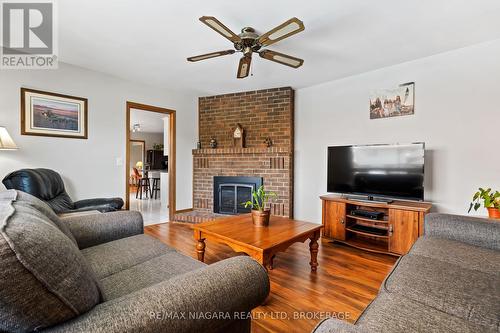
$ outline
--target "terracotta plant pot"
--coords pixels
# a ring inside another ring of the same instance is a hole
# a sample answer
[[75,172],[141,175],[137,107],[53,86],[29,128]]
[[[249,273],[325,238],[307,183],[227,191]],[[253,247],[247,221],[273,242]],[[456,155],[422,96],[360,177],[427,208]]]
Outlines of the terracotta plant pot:
[[269,209],[262,211],[256,210],[252,210],[252,220],[254,225],[258,227],[264,227],[269,226],[270,214],[270,210]]
[[489,214],[489,218],[494,219],[500,219],[500,209],[492,207],[488,208],[487,209]]

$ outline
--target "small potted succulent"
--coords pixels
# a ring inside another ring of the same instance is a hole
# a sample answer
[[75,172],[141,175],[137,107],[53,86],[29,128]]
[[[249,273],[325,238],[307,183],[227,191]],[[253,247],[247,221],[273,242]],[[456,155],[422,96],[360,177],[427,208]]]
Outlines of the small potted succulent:
[[267,204],[271,198],[276,197],[276,194],[273,192],[266,192],[263,186],[260,186],[257,190],[252,192],[252,200],[244,203],[245,208],[252,207],[252,220],[254,225],[261,227],[269,225],[270,213],[270,209],[266,208]]
[[483,205],[488,211],[490,218],[496,219],[500,219],[500,191],[495,191],[493,192],[491,188],[486,189],[481,188],[474,194],[471,204],[470,202],[469,213],[473,209],[476,211]]

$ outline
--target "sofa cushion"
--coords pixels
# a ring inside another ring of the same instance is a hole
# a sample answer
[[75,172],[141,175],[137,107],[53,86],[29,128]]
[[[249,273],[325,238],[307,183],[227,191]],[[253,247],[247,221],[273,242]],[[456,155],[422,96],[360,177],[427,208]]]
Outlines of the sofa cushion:
[[24,332],[53,325],[77,316],[89,310],[100,302],[100,291],[94,275],[75,244],[58,229],[53,222],[29,202],[16,200],[18,195],[17,191],[8,191],[0,197],[0,250],[2,267],[0,275],[0,330]]
[[441,238],[424,236],[419,238],[412,247],[411,254],[432,258],[465,268],[493,274],[500,272],[500,252],[467,244],[462,242]]
[[476,246],[493,250],[500,251],[500,239],[498,235],[500,232],[500,224],[495,221],[496,220],[476,217],[437,213],[431,213],[426,215],[424,229],[425,235],[435,237],[452,240]]
[[169,279],[175,276],[200,268],[207,266],[199,261],[198,261],[177,252],[170,252],[161,256],[153,258],[149,260],[107,277],[101,280],[103,297],[106,301],[120,297],[133,292],[153,285]]
[[384,290],[389,293],[395,293],[424,305],[460,318],[469,321],[492,328],[500,328],[500,284],[499,273],[486,273],[432,258],[416,255],[412,252],[399,260],[396,267],[387,278],[384,283]]
[[141,234],[109,242],[95,246],[83,249],[81,252],[98,278],[101,279],[144,262],[156,257],[175,250],[169,247],[160,241],[148,235]]
[[52,209],[49,205],[44,202],[36,197],[30,194],[21,191],[13,190],[8,191],[15,191],[17,194],[16,201],[25,202],[31,205],[42,213],[56,225],[59,229],[62,232],[76,245],[78,245],[74,237],[69,228],[59,217]]
[[495,332],[496,330],[463,319],[411,300],[399,294],[389,294],[382,291],[378,296],[368,307],[357,321],[356,324],[360,332],[380,333],[413,332],[433,332],[446,333],[457,332],[466,333],[489,332]]
[[2,268],[0,272],[0,331],[26,332],[54,325],[77,316],[91,309],[100,302],[100,292],[95,277],[77,247],[43,214],[27,202],[16,201],[17,194],[14,190],[2,194],[0,201],[0,257]]

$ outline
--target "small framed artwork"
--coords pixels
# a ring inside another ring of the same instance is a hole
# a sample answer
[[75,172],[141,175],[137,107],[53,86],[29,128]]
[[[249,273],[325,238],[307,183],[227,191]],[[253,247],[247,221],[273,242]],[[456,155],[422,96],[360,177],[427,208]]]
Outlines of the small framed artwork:
[[393,117],[410,115],[414,115],[414,87],[415,85],[413,81],[408,83],[402,84],[394,88],[373,90],[370,94],[370,119],[375,119]]
[[81,139],[88,139],[88,99],[77,97],[36,90],[21,88],[21,135],[28,135],[58,137]]

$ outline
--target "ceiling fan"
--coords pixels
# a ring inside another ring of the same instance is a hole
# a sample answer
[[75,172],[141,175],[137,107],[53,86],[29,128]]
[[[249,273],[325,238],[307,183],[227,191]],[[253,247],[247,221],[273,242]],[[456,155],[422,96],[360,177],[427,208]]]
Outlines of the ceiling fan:
[[253,52],[260,54],[261,59],[262,58],[295,68],[302,66],[304,60],[288,55],[274,51],[261,48],[268,46],[300,32],[305,29],[303,22],[296,18],[292,18],[271,30],[259,36],[252,27],[244,27],[238,36],[213,16],[202,16],[199,20],[226,38],[234,44],[234,49],[210,53],[187,58],[188,61],[194,62],[216,57],[233,54],[236,52],[242,52],[243,56],[240,60],[237,73],[237,78],[244,78],[249,75]]

